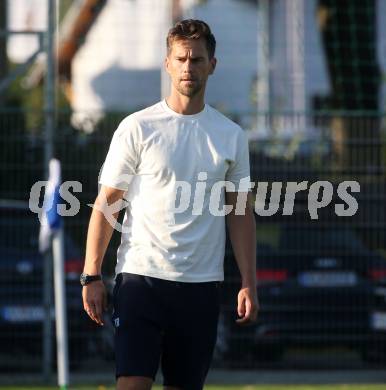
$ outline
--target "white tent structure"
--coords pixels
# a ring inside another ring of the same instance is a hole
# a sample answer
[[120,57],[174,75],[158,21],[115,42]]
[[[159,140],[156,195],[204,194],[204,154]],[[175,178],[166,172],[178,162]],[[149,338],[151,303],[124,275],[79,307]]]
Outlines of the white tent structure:
[[[12,31],[44,31],[47,27],[47,18],[48,0],[7,0],[7,19],[8,29]],[[24,63],[39,47],[38,36],[26,35],[10,35],[7,42],[7,55],[11,62],[18,63]]]

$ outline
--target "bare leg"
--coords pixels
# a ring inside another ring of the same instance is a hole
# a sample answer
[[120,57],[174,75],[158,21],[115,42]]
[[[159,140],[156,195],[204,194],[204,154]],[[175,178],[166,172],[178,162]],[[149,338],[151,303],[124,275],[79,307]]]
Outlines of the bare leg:
[[147,377],[134,376],[126,377],[122,376],[118,378],[117,383],[117,390],[151,390],[152,385],[153,381],[152,379]]

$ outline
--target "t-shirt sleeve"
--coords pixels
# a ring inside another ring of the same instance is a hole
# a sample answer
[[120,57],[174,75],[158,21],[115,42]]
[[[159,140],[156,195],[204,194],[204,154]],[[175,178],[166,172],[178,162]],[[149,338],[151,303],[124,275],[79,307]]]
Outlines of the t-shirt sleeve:
[[237,192],[246,192],[250,191],[251,187],[250,182],[250,173],[249,152],[248,139],[244,131],[239,131],[237,136],[235,157],[234,161],[231,161],[230,165],[226,174],[226,180],[232,182],[235,186]]
[[137,170],[139,150],[138,149],[138,130],[136,121],[129,117],[123,120],[113,135],[105,161],[102,167],[99,179],[99,183],[110,187],[127,191],[130,183]]

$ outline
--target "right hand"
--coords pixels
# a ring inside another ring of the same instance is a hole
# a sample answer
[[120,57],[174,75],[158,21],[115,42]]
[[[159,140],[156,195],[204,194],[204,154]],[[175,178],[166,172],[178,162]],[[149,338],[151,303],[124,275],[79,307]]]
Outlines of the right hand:
[[82,294],[84,310],[85,310],[89,317],[99,325],[104,326],[103,317],[103,311],[107,310],[107,296],[105,287],[103,281],[95,281],[83,287]]
[[256,322],[258,312],[259,308],[259,304],[257,294],[256,287],[248,288],[250,287],[242,287],[238,294],[238,304],[237,311],[240,318],[235,321],[240,325],[247,325]]

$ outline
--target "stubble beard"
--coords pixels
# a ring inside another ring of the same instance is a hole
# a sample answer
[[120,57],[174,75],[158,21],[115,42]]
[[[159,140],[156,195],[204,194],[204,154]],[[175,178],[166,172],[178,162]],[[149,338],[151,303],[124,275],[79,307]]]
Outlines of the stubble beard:
[[196,82],[194,85],[190,86],[185,86],[185,87],[178,83],[176,87],[177,91],[182,95],[188,97],[193,97],[198,94],[201,90],[202,88],[202,84],[196,81]]

